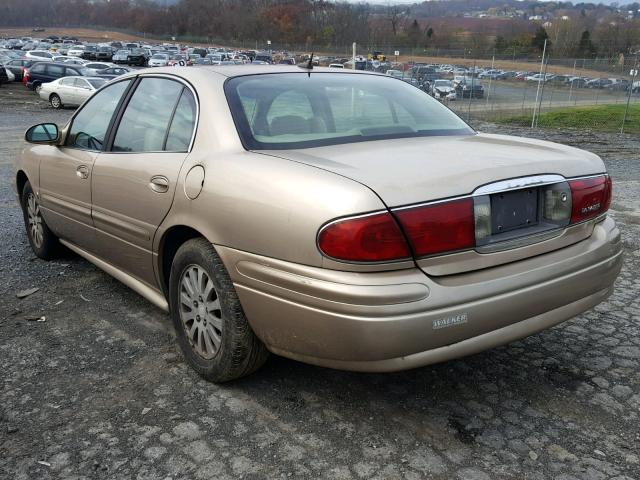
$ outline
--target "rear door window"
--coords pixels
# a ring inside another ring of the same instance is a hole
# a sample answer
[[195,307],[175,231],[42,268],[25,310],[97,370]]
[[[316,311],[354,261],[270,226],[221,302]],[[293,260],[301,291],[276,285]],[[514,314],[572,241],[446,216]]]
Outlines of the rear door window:
[[47,73],[52,76],[57,77],[59,77],[64,76],[65,68],[65,67],[58,65],[48,65],[47,68]]
[[140,82],[127,107],[120,122],[113,144],[112,150],[116,152],[156,152],[165,150],[167,135],[170,123],[182,93],[183,85],[178,82],[162,78],[143,78]]

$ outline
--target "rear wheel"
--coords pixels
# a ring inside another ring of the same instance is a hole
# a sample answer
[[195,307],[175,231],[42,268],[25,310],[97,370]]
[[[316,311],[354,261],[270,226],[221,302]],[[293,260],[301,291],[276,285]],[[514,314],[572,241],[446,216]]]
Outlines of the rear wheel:
[[60,97],[56,94],[55,93],[51,95],[49,100],[51,105],[53,109],[58,109],[62,108],[62,103]]
[[27,182],[24,187],[22,195],[22,204],[23,214],[29,242],[33,251],[39,258],[47,260],[54,258],[56,256],[59,246],[58,239],[51,231],[48,227],[42,216],[38,199],[32,189],[30,182]]
[[37,93],[39,93],[42,85],[41,84],[40,82],[35,82],[33,85],[33,90]]
[[170,278],[170,299],[171,313],[180,347],[188,363],[205,379],[216,382],[224,382],[245,376],[253,372],[263,365],[268,356],[268,351],[252,330],[244,314],[238,297],[225,267],[211,243],[202,237],[187,241],[176,253],[171,269]]

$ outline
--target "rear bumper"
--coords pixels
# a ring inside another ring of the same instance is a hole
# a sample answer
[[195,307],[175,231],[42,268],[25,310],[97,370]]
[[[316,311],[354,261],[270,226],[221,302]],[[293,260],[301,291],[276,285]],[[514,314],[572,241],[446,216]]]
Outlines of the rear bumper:
[[360,371],[394,371],[417,367],[471,354],[527,336],[562,322],[596,305],[609,295],[622,264],[620,234],[613,221],[608,218],[594,226],[593,234],[587,239],[557,251],[504,265],[468,273],[441,277],[429,277],[417,269],[370,273],[343,272],[299,265],[270,259],[223,247],[217,248],[231,275],[252,328],[272,352],[291,358],[321,366]]

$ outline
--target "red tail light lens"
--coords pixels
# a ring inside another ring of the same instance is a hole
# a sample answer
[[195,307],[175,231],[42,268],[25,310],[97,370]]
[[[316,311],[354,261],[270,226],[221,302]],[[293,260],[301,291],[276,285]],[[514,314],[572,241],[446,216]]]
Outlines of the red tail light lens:
[[320,231],[318,238],[318,245],[322,253],[334,259],[358,262],[379,262],[410,258],[411,254],[401,230],[390,213],[381,213],[372,215],[341,220],[329,224]]
[[607,211],[611,203],[612,187],[612,182],[607,174],[602,176],[572,180],[569,183],[572,194],[572,208],[571,223],[576,223],[593,218]]
[[422,256],[475,247],[474,203],[472,198],[465,198],[456,200],[400,210],[394,212],[408,237],[416,256]]

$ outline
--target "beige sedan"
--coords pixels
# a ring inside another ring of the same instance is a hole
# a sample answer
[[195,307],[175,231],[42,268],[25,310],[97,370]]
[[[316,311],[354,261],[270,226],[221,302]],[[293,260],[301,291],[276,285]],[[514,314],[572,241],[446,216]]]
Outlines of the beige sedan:
[[342,70],[255,66],[170,68],[140,71],[117,78],[92,96],[62,129],[52,123],[33,126],[25,135],[29,145],[18,160],[15,180],[32,249],[41,259],[53,258],[61,243],[106,271],[171,315],[186,359],[204,377],[217,382],[237,378],[258,369],[270,353],[331,368],[380,372],[407,369],[468,355],[530,335],[570,318],[598,304],[610,294],[622,262],[620,232],[607,214],[612,194],[611,180],[600,157],[571,147],[529,139],[478,133],[423,91],[388,76]]

